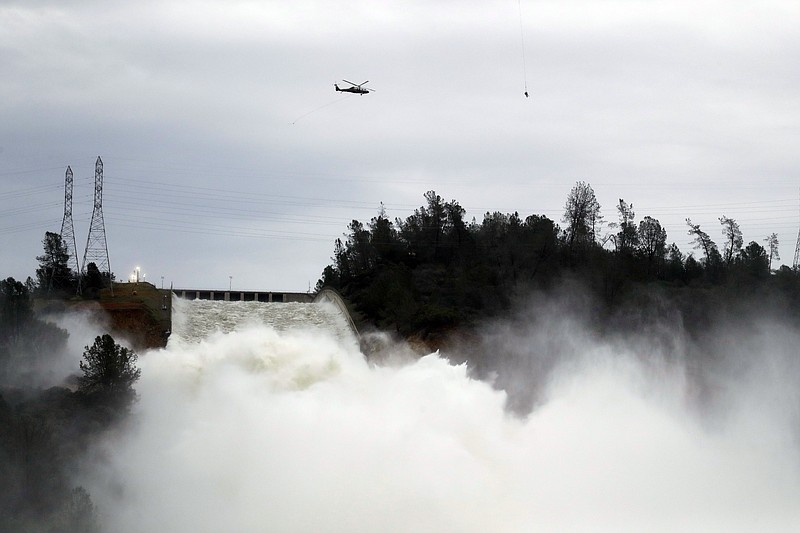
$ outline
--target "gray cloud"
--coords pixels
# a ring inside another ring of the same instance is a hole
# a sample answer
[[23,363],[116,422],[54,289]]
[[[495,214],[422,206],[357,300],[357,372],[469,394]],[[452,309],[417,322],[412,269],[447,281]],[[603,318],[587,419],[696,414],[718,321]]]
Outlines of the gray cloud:
[[[44,231],[60,229],[64,169],[71,164],[76,176],[74,216],[81,252],[90,215],[94,158],[101,154],[105,163],[104,209],[113,269],[121,278],[140,261],[151,275],[181,284],[225,286],[230,274],[248,288],[303,289],[314,283],[350,218],[370,219],[384,201],[391,216],[407,217],[429,188],[460,202],[477,219],[487,210],[545,214],[559,222],[565,196],[578,178],[593,184],[608,220],[619,197],[635,204],[637,216],[659,217],[674,242],[689,251],[683,220],[688,215],[718,239],[717,218],[723,214],[739,220],[747,242],[778,232],[783,262],[791,263],[797,226],[797,163],[794,154],[800,135],[796,89],[800,76],[800,9],[791,2],[625,2],[605,1],[521,3],[526,62],[523,69],[519,9],[504,2],[400,2],[200,3],[137,3],[75,2],[6,2],[0,5],[0,98],[0,178],[7,193],[0,193],[4,275],[32,275]],[[343,98],[331,85],[342,78],[370,82],[374,94]],[[525,78],[532,98],[522,96]]]

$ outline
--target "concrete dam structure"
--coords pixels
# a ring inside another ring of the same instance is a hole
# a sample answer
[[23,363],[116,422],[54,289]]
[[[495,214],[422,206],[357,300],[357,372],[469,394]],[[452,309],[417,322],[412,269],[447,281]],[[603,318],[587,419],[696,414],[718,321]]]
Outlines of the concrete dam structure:
[[[96,301],[83,303],[79,306],[109,315],[112,330],[130,340],[134,348],[141,349],[165,347],[174,330],[173,302],[186,301],[197,301],[265,304],[310,305],[323,303],[330,304],[341,317],[358,340],[359,333],[346,303],[336,291],[329,289],[324,289],[316,294],[299,292],[208,290],[209,289],[159,289],[147,282],[132,282],[128,283],[115,283],[113,292],[107,289],[101,291],[100,298]],[[218,313],[234,313],[234,307],[220,309]]]
[[190,300],[236,301],[276,302],[281,303],[287,303],[291,302],[300,303],[311,303],[314,299],[314,295],[306,292],[284,292],[262,291],[241,291],[225,290],[191,289],[175,288],[171,291],[179,298]]

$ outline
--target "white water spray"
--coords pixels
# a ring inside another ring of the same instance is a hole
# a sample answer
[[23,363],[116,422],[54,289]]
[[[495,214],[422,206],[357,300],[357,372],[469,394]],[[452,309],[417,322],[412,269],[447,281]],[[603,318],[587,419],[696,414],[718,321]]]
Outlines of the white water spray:
[[[289,313],[315,311],[295,325],[273,318],[265,304],[246,305],[220,302],[188,302],[167,349],[141,354],[142,378],[137,388],[141,398],[127,433],[104,445],[106,461],[87,474],[86,482],[110,532],[314,531],[448,532],[591,531],[795,531],[800,523],[800,472],[796,440],[796,412],[779,409],[781,403],[798,405],[794,387],[763,389],[761,381],[780,382],[780,364],[747,382],[726,420],[710,429],[686,408],[687,385],[679,379],[663,380],[637,363],[635,357],[604,346],[587,346],[582,360],[554,372],[541,407],[522,420],[505,412],[505,394],[469,377],[466,366],[454,366],[434,353],[402,367],[370,367],[332,311],[308,306]],[[286,304],[273,304],[272,312],[287,312]],[[233,316],[239,317],[215,332],[216,326]]]

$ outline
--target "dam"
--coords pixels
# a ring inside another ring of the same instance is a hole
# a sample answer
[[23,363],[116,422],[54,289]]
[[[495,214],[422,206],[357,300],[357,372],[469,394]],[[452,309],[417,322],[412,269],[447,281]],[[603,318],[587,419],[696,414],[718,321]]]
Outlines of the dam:
[[172,335],[169,342],[197,343],[216,333],[227,334],[255,327],[268,327],[280,332],[295,329],[322,331],[342,341],[357,343],[357,338],[349,317],[337,306],[329,302],[313,303],[302,303],[294,302],[284,303],[249,301],[184,300],[175,297],[172,306]]
[[235,323],[243,316],[261,316],[264,321],[269,316],[274,315],[278,321],[291,322],[293,315],[295,321],[313,323],[323,322],[321,307],[341,316],[349,330],[358,337],[358,332],[345,303],[337,293],[330,289],[324,289],[315,294],[307,292],[242,291],[193,289],[159,289],[149,282],[124,283],[114,283],[113,290],[104,289],[100,292],[98,300],[77,303],[74,307],[107,315],[112,332],[126,338],[132,347],[139,350],[166,346],[169,338],[175,332],[174,319],[183,315],[175,313],[175,307],[194,310],[198,313],[217,314],[216,323],[223,328]]
[[302,303],[310,303],[313,299],[314,295],[308,292],[274,291],[257,291],[249,290],[245,291],[235,290],[226,290],[173,288],[171,292],[181,299],[195,300],[240,301],[274,302],[279,303],[295,302]]

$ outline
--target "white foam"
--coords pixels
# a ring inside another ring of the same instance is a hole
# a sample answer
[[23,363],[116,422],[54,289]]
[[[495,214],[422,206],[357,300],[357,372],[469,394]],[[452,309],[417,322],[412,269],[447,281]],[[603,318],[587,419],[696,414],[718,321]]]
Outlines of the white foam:
[[723,422],[710,427],[687,406],[687,384],[673,374],[662,374],[638,364],[635,357],[600,346],[586,346],[586,357],[553,374],[544,404],[523,420],[504,411],[505,394],[469,377],[466,366],[453,366],[435,353],[404,366],[370,367],[351,341],[324,327],[280,328],[247,321],[227,332],[211,333],[195,342],[179,342],[141,357],[142,377],[137,389],[141,397],[129,432],[106,445],[107,463],[87,475],[87,483],[109,529],[116,532],[281,531],[482,532],[557,531],[796,531],[800,523],[800,478],[789,413],[772,413],[777,388],[765,395],[755,381],[740,391],[738,405]]

